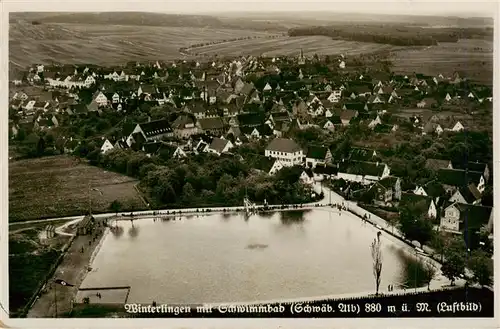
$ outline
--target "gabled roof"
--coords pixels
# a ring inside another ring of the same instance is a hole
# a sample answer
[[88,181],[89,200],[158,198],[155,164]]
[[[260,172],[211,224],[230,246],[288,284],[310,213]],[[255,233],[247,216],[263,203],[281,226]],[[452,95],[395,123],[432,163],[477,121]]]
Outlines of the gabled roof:
[[339,172],[342,172],[350,174],[359,175],[366,175],[380,177],[382,176],[385,167],[385,163],[380,163],[360,161],[352,161],[348,162],[341,163],[339,167]]
[[316,165],[316,166],[313,171],[315,173],[319,174],[332,175],[336,175],[338,172],[338,168],[335,166],[324,164],[326,165]]
[[350,121],[351,120],[359,114],[360,113],[356,110],[351,110],[347,109],[349,110],[343,110],[340,112],[340,116],[341,120],[346,120]]
[[349,155],[349,159],[355,161],[366,161],[372,159],[374,155],[375,150],[364,148],[353,147],[350,152]]
[[306,158],[310,158],[320,160],[325,160],[328,150],[328,148],[321,146],[309,146],[307,152]]
[[485,169],[486,169],[487,165],[486,163],[474,162],[470,162],[464,163],[466,162],[454,162],[453,164],[453,168],[458,169],[462,169],[464,170],[468,168],[469,171],[484,173]]
[[481,194],[473,183],[469,184],[469,185],[461,187],[459,190],[460,193],[467,203],[472,203],[480,199],[481,199]]
[[342,106],[347,110],[353,110],[360,111],[364,110],[365,104],[361,103],[346,103]]
[[466,225],[470,232],[474,232],[479,229],[484,225],[488,224],[493,208],[484,206],[467,204],[455,203],[446,202],[443,208],[443,215],[445,210],[451,206],[456,207],[460,212],[460,230],[464,230]]
[[430,170],[436,171],[440,169],[446,169],[450,163],[450,160],[431,159],[427,159],[424,167]]
[[399,179],[398,177],[390,176],[388,176],[378,181],[378,183],[386,188],[393,188],[396,184]]
[[443,196],[446,192],[441,184],[436,180],[432,180],[424,185],[424,190],[427,194],[427,195],[432,197],[434,198]]
[[265,123],[265,114],[261,113],[244,113],[242,114],[238,114],[237,117],[238,122],[240,126],[257,126]]
[[165,134],[172,131],[172,130],[168,121],[163,119],[159,120],[158,120],[145,123],[141,123],[140,126],[142,130],[147,137],[149,137],[161,134]]
[[159,151],[163,144],[162,142],[151,142],[143,144],[143,151],[147,153],[148,154],[154,154]]
[[211,149],[217,151],[218,153],[222,153],[222,152],[226,146],[229,142],[228,140],[223,139],[215,137],[210,144],[209,149]]
[[440,169],[438,172],[438,176],[440,183],[448,185],[458,187],[462,187],[467,185],[470,183],[478,184],[482,175],[481,173],[473,172],[466,172],[465,170],[455,169]]
[[403,192],[402,194],[401,192],[401,206],[406,206],[404,205],[412,206],[421,202],[425,202],[427,210],[429,208],[430,204],[433,199],[433,197],[428,196],[424,196],[411,193],[407,193]]
[[192,118],[186,115],[181,115],[172,123],[171,127],[174,129],[184,129],[186,124],[193,124],[195,123]]
[[224,128],[224,123],[221,118],[202,118],[204,119],[199,119],[198,122],[201,128],[201,129],[206,130],[216,129],[220,129]]
[[266,148],[266,150],[271,151],[283,152],[288,153],[292,153],[297,152],[301,150],[300,146],[294,141],[290,139],[282,138],[275,138]]

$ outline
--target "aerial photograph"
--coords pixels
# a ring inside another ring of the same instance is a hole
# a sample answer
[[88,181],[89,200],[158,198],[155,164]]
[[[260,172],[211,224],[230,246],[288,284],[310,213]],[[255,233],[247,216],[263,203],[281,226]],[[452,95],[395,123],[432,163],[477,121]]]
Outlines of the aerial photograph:
[[352,6],[342,11],[314,6],[300,12],[270,4],[256,11],[234,8],[176,12],[167,10],[95,12],[9,12],[8,133],[8,318],[272,317],[493,317],[493,51],[494,13],[468,12],[433,10],[409,12],[358,11]]

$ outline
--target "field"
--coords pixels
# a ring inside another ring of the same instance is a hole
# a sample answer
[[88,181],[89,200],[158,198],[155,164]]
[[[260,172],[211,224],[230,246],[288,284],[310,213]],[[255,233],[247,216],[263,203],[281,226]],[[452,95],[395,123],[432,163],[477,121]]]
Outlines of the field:
[[463,72],[468,79],[487,84],[492,84],[493,78],[493,42],[483,40],[470,39],[466,40],[460,40],[456,43],[441,43],[436,46],[398,50],[393,53],[394,72],[409,73],[417,72],[431,75],[442,74],[446,76],[452,74],[456,71]]
[[88,184],[101,191],[102,195],[97,191],[92,191],[92,212],[107,212],[111,201],[118,200],[128,209],[136,209],[146,207],[133,186],[138,182],[125,176],[110,172],[82,163],[75,159],[67,156],[55,156],[36,159],[21,160],[9,163],[9,222],[16,222],[54,217],[74,216],[83,214],[89,210],[89,197]]
[[213,56],[217,54],[225,56],[238,56],[242,54],[242,49],[244,49],[246,55],[283,56],[298,56],[302,47],[305,56],[312,56],[315,54],[322,55],[341,54],[350,55],[383,51],[389,50],[396,47],[381,44],[356,42],[337,40],[333,40],[329,37],[319,36],[291,37],[283,36],[275,39],[264,39],[264,38],[245,40],[241,40],[195,48],[191,51],[203,56]]
[[242,37],[261,37],[266,38],[277,33],[271,33],[247,30],[239,30],[181,27],[165,27],[105,25],[67,24],[54,24],[32,25],[26,22],[10,23],[9,40],[9,48],[10,64],[22,68],[35,63],[43,63],[47,64],[52,62],[108,65],[124,64],[129,61],[164,60],[178,59],[183,57],[179,52],[179,48],[202,42],[220,41]]

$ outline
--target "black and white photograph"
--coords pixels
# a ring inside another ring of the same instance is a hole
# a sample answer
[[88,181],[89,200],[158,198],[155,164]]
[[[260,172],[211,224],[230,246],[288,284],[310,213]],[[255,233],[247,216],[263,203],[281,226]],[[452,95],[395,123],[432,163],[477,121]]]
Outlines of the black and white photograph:
[[331,324],[355,320],[409,321],[402,327],[418,327],[423,321],[436,320],[481,328],[495,328],[494,231],[494,176],[497,165],[494,160],[494,110],[498,87],[494,71],[498,2],[371,1],[367,2],[203,1],[194,2],[74,2],[7,2],[2,10],[2,65],[3,134],[1,258],[0,323],[12,327],[37,326],[41,319],[51,319],[54,328],[95,318],[78,328],[96,327],[101,319],[158,320],[161,327],[176,319],[264,321],[318,318]]

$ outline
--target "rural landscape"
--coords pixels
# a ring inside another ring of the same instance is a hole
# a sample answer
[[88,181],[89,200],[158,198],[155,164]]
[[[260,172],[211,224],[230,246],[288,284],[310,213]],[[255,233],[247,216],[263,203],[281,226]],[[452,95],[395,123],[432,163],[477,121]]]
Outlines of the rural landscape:
[[[493,300],[493,18],[306,13],[302,15],[235,13],[215,15],[181,15],[150,13],[11,13],[9,19],[9,299],[10,317],[131,317],[124,304],[253,302],[307,300],[316,303],[344,298],[398,298],[407,294],[445,298],[470,293],[481,295],[489,310]],[[155,268],[139,251],[156,250],[150,257],[173,266]],[[357,265],[338,252],[350,249]],[[161,277],[143,272],[145,268],[163,273]],[[282,275],[290,290],[274,280]],[[212,254],[211,264],[201,254]]]

